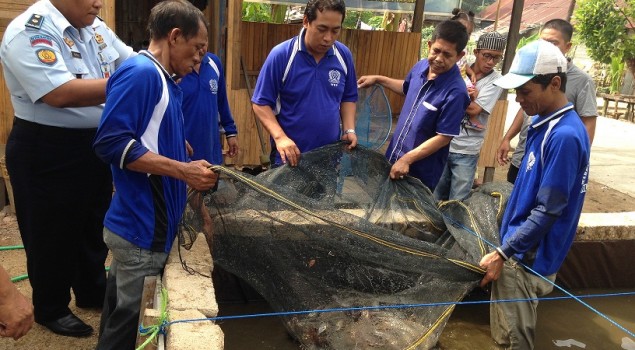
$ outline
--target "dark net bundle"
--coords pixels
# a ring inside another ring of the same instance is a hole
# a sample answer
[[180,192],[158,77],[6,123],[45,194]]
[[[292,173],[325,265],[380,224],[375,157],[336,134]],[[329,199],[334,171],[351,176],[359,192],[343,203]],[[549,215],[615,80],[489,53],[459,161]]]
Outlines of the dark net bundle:
[[[222,183],[217,191],[205,197],[206,208],[214,221],[213,253],[214,263],[242,278],[260,293],[277,312],[315,311],[284,316],[283,321],[289,332],[307,348],[345,349],[356,348],[401,349],[428,349],[434,346],[454,306],[450,303],[462,299],[482,278],[482,272],[473,258],[482,255],[478,244],[468,244],[452,238],[455,230],[447,230],[443,215],[429,190],[413,177],[395,181],[389,179],[390,166],[382,155],[362,147],[349,151],[339,143],[304,153],[298,167],[284,166],[253,176],[220,167]],[[478,204],[499,207],[495,197],[487,195]],[[469,237],[459,231],[461,241],[470,241]],[[437,304],[443,304],[412,307],[414,304]]]

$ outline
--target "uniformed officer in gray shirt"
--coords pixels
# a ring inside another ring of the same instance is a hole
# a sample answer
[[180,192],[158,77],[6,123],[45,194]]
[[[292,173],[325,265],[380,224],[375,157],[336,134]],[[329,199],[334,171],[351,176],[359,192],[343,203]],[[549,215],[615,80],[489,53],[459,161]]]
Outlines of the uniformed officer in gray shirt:
[[110,169],[96,157],[91,146],[102,112],[105,100],[107,79],[122,61],[134,54],[133,50],[119,39],[98,16],[102,3],[86,0],[42,0],[35,3],[11,22],[5,32],[0,49],[0,57],[15,114],[14,122],[6,147],[6,162],[14,193],[14,205],[27,258],[27,270],[32,288],[35,320],[57,334],[78,337],[92,335],[93,329],[73,314],[68,306],[73,289],[76,306],[84,308],[102,307],[106,279],[104,267],[107,250],[102,237],[103,219],[112,195],[112,183]]

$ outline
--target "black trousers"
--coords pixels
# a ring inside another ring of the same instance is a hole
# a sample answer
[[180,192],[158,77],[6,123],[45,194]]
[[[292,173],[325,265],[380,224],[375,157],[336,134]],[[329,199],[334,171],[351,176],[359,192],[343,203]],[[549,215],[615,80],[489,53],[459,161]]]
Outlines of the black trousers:
[[507,181],[513,184],[514,184],[518,175],[519,169],[519,168],[511,164],[510,165],[507,174]]
[[68,305],[71,299],[70,290],[74,293],[77,307],[99,307],[103,304],[106,280],[104,265],[107,253],[102,234],[104,216],[112,197],[112,180],[109,167],[98,159],[91,148],[96,129],[71,129],[46,126],[16,118],[6,146],[6,163],[14,194],[16,215],[27,258],[27,270],[33,291],[32,296],[36,321],[40,323],[54,320],[71,313]]

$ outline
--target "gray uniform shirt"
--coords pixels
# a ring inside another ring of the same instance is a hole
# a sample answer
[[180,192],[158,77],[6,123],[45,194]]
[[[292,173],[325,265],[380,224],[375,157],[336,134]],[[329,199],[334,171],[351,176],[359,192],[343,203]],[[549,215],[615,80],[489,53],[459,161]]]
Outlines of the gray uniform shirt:
[[[569,102],[573,103],[575,109],[579,116],[583,117],[597,117],[597,111],[596,88],[592,78],[586,73],[569,61],[567,72],[566,95]],[[524,154],[527,131],[531,118],[523,112],[524,119],[519,136],[518,144],[512,156],[511,164],[519,168]]]
[[92,25],[81,28],[74,28],[49,0],[42,0],[35,3],[10,23],[5,32],[0,48],[0,54],[6,83],[10,91],[16,117],[43,125],[71,128],[97,128],[103,109],[103,104],[95,106],[66,108],[55,108],[41,101],[42,97],[62,85],[74,79],[85,79],[108,78],[119,64],[134,54],[133,50],[119,39],[101,19],[96,18]]

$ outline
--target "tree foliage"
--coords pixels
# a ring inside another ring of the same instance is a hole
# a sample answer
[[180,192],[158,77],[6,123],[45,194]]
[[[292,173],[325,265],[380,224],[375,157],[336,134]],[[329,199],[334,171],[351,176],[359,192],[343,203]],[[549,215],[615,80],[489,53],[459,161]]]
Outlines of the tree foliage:
[[577,9],[574,15],[577,33],[585,44],[592,59],[609,65],[614,57],[628,61],[635,59],[635,36],[627,31],[627,24],[632,22],[635,17],[635,0],[579,0]]
[[257,22],[271,22],[271,5],[267,4],[246,2],[245,0],[242,5],[242,18],[244,21]]

